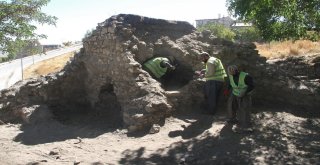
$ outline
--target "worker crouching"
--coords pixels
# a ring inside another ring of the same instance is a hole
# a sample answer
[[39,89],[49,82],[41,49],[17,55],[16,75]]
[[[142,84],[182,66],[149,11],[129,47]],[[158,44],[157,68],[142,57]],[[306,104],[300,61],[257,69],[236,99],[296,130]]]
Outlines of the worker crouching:
[[144,69],[155,79],[161,82],[162,80],[161,78],[166,74],[176,69],[176,66],[174,65],[175,61],[176,60],[172,57],[156,57],[146,61],[143,65],[143,69]]

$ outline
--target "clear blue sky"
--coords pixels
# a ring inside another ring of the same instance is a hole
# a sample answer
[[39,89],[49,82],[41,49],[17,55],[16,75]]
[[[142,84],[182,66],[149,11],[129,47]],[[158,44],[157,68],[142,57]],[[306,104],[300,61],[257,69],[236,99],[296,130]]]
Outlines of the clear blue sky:
[[42,8],[42,11],[50,15],[58,17],[57,26],[38,26],[37,32],[40,33],[46,34],[49,38],[39,41],[43,44],[60,44],[66,41],[80,41],[88,30],[94,29],[98,23],[102,22],[113,15],[121,14],[134,14],[154,18],[171,20],[186,21],[195,26],[195,20],[200,19],[209,19],[218,18],[218,16],[228,16],[225,0],[51,0],[51,2],[46,6]]

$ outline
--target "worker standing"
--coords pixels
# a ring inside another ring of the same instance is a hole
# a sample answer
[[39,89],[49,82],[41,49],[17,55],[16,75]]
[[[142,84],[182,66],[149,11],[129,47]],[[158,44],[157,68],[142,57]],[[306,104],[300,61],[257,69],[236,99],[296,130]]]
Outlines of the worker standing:
[[204,93],[207,104],[207,111],[206,113],[213,115],[215,114],[217,110],[216,109],[219,98],[220,93],[224,83],[227,76],[221,60],[215,57],[211,57],[207,52],[204,52],[200,54],[200,58],[203,63],[204,61],[205,67],[205,69],[196,72],[197,75],[202,78],[205,78],[206,82],[205,83],[204,89]]
[[236,127],[236,132],[252,132],[251,125],[251,117],[250,117],[252,102],[251,97],[254,87],[253,79],[248,73],[240,71],[236,65],[233,65],[228,67],[229,82],[230,82],[229,88],[233,88],[230,96],[228,100],[228,109],[229,117],[228,123],[233,124],[238,124],[238,127]]

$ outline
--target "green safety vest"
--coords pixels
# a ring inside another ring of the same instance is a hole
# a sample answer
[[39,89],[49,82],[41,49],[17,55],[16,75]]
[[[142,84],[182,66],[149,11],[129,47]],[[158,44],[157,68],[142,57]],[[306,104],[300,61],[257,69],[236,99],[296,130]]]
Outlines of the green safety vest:
[[[215,71],[214,75],[209,77],[205,77],[206,80],[213,80],[224,81],[224,78],[228,76],[227,75],[224,68],[222,62],[217,58],[211,57],[208,60],[207,64],[206,62],[206,72],[208,72],[208,63],[209,61],[215,64],[214,67],[215,65]],[[205,74],[206,76],[206,73]]]
[[162,68],[160,65],[160,64],[162,61],[166,61],[168,62],[170,61],[166,58],[161,57],[158,57],[154,58],[150,60],[143,64],[146,68],[148,68],[151,73],[152,71],[152,73],[156,78],[160,78],[161,77],[166,73],[167,69],[168,68]]
[[246,75],[248,75],[248,73],[242,72],[240,72],[238,83],[238,85],[235,84],[234,80],[232,75],[229,75],[230,81],[230,83],[233,89],[232,91],[235,96],[238,96],[245,92],[246,92],[248,86],[246,85],[244,80],[245,80]]

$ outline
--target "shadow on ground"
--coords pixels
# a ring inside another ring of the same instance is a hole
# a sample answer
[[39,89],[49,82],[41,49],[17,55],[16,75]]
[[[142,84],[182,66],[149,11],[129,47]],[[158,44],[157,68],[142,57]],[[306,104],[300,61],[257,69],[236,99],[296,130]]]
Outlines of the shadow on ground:
[[62,114],[58,114],[47,116],[43,116],[43,112],[47,110],[46,107],[40,107],[34,111],[30,119],[31,120],[29,124],[23,124],[20,128],[22,132],[15,137],[14,140],[16,142],[20,142],[26,145],[34,145],[62,141],[69,139],[82,138],[94,138],[107,132],[112,132],[118,129],[122,129],[122,122],[120,118],[115,118],[114,113],[110,112],[105,112],[97,110],[87,111],[81,111],[77,112],[67,111]]
[[[254,132],[250,134],[240,134],[232,131],[232,125],[224,124],[218,135],[211,135],[207,130],[211,128],[211,123],[223,123],[225,119],[221,118],[217,118],[213,119],[205,118],[199,114],[193,117],[195,121],[190,126],[186,127],[181,131],[173,131],[169,133],[169,137],[181,136],[184,140],[179,142],[174,143],[159,149],[146,157],[146,148],[142,147],[136,150],[127,150],[122,153],[123,157],[118,164],[315,164],[320,161],[320,138],[318,135],[320,131],[320,119],[310,119],[302,118],[283,112],[260,112],[255,115],[254,122],[256,127]],[[192,116],[176,116],[182,119],[188,119]]]

